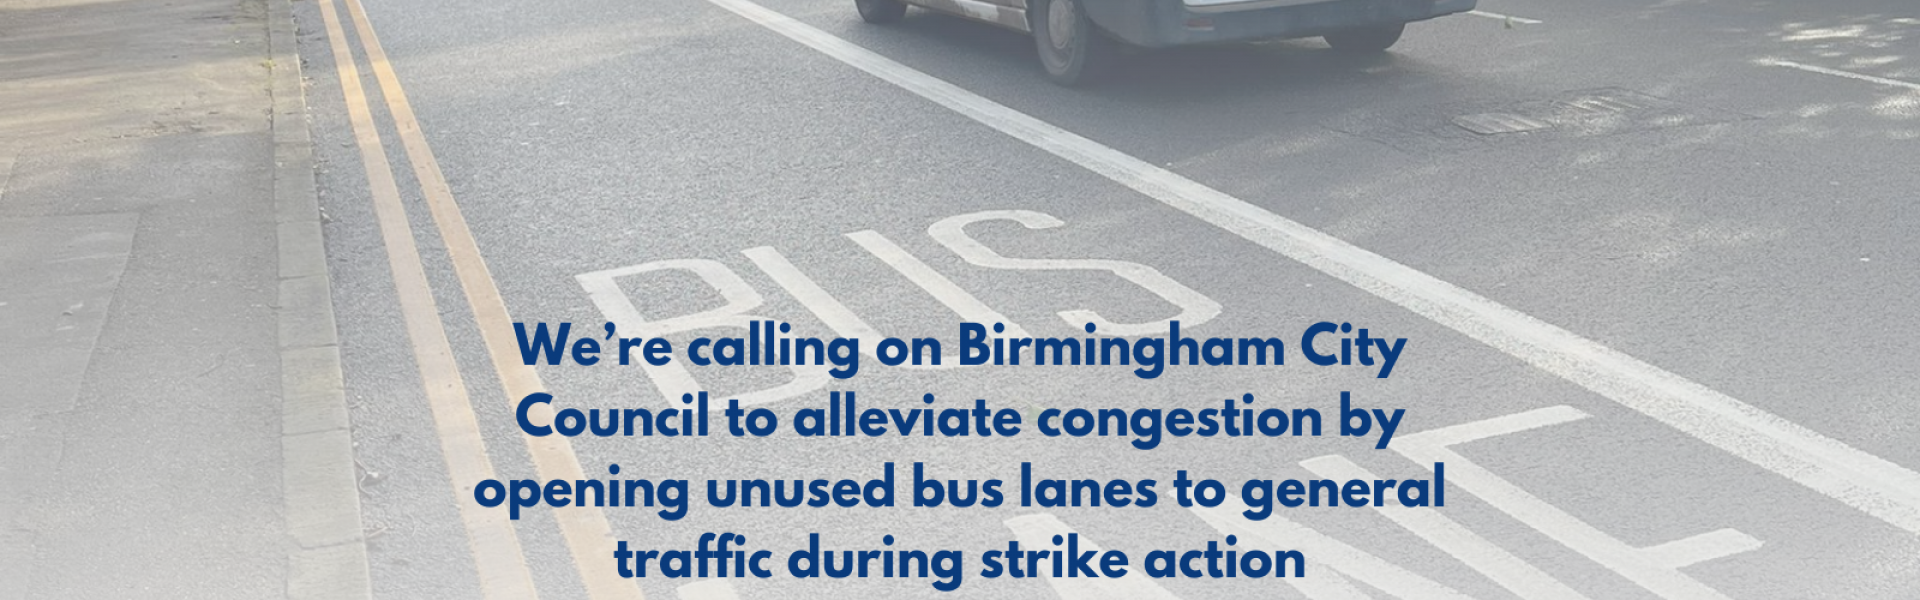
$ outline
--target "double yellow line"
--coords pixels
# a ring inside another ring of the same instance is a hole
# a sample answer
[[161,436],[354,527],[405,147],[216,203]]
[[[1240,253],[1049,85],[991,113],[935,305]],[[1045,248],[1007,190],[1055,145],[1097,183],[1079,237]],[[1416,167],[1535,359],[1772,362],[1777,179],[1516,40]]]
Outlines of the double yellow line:
[[[500,510],[484,510],[471,497],[472,486],[483,479],[496,479],[472,406],[432,293],[389,160],[363,88],[358,66],[340,21],[336,1],[344,3],[404,149],[509,401],[545,390],[536,370],[519,360],[507,309],[393,70],[358,0],[322,0],[318,2],[332,49],[351,126],[362,159],[405,324],[424,387],[484,595],[489,600],[530,599],[539,597],[512,522]],[[583,586],[594,600],[641,599],[640,588],[613,572],[614,539],[603,511],[589,506],[555,510],[555,515]],[[586,479],[566,437],[524,438],[539,479]],[[535,421],[552,418],[550,405],[537,404]]]

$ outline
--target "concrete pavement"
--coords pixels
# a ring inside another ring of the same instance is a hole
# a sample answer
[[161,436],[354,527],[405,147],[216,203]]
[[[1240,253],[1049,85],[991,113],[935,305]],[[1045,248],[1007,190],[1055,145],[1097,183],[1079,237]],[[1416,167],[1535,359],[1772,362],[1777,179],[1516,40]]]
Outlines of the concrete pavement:
[[0,400],[0,593],[7,598],[194,598],[365,597],[367,588],[357,503],[312,175],[304,105],[286,1],[183,0],[174,2],[28,0],[0,3],[0,192]]

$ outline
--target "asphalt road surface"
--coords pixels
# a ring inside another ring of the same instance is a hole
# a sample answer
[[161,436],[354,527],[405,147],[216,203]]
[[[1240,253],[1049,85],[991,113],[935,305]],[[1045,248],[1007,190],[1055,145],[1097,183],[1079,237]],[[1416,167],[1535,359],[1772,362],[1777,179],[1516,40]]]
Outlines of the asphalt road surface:
[[[1022,35],[918,10],[891,27],[862,24],[849,0],[452,1],[297,3],[376,597],[708,598],[949,597],[926,578],[791,579],[785,557],[819,531],[825,549],[961,549],[968,555],[960,597],[1915,598],[1920,585],[1920,313],[1920,208],[1920,11],[1901,0],[1805,2],[1484,0],[1482,12],[1416,24],[1387,55],[1341,56],[1314,40],[1136,53],[1110,81],[1080,90],[1048,84]],[[1084,311],[1151,331],[1178,317],[1187,336],[1280,336],[1294,353],[1285,367],[1171,367],[1157,380],[1097,367],[887,368],[870,358],[846,381],[781,368],[520,366],[511,322],[570,322],[597,338],[604,323],[675,341],[743,333],[747,315],[792,324],[793,334],[956,338],[956,323],[989,315],[1039,337],[1083,336]],[[1253,393],[1257,407],[1316,408],[1326,415],[1326,437],[1169,438],[1153,451],[1131,448],[1128,437],[798,438],[528,438],[515,426],[514,403],[529,390],[553,393],[556,407],[661,409],[694,387],[775,411],[783,424],[838,390],[857,390],[863,408],[970,407],[975,398],[1034,417],[1049,407],[1204,409]],[[916,461],[940,479],[1004,479],[1011,496],[1024,461],[1042,478],[1159,480],[1161,501],[1150,508],[715,508],[706,505],[702,479],[872,479],[891,461],[904,503]],[[1104,549],[1191,551],[1236,534],[1240,548],[1300,549],[1308,578],[981,578],[979,554],[1018,539],[1030,549],[1069,529]],[[1172,501],[1175,470],[1225,483],[1234,496],[1247,479],[1426,479],[1434,461],[1448,465],[1445,509],[1293,508],[1261,523]],[[607,478],[694,480],[693,506],[676,522],[643,508],[529,509],[514,523],[471,499],[478,480]],[[607,550],[618,539],[649,550],[692,549],[703,532],[743,533],[779,567],[773,579],[621,579]],[[1409,341],[1389,379],[1363,366],[1317,367],[1297,359],[1300,332],[1323,320]],[[1358,407],[1406,410],[1390,449],[1334,435],[1341,391]],[[339,50],[358,57],[343,88]]]

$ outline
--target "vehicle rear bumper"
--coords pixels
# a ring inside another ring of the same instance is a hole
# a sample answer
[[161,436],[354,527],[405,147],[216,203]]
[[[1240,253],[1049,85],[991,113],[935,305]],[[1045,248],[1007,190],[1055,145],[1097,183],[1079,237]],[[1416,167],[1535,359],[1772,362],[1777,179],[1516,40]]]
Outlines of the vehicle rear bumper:
[[1250,0],[1212,3],[1191,7],[1181,0],[1104,0],[1083,2],[1093,20],[1110,33],[1128,43],[1146,47],[1159,47],[1266,39],[1310,37],[1343,30],[1416,21],[1472,10],[1478,0]]

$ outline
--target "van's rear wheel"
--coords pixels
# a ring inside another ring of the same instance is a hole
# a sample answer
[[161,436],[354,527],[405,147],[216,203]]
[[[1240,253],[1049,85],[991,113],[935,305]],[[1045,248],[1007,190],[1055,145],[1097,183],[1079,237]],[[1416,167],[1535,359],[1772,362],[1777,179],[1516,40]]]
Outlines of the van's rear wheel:
[[1049,78],[1059,84],[1071,86],[1092,82],[1101,75],[1116,53],[1115,42],[1098,29],[1088,16],[1082,3],[1089,0],[1030,0],[1028,4],[1029,21],[1038,50],[1040,61]]
[[1380,26],[1349,30],[1325,35],[1324,40],[1336,51],[1360,53],[1381,52],[1394,45],[1401,37],[1405,28],[1405,23],[1386,26]]
[[870,23],[881,24],[897,22],[903,18],[907,10],[907,5],[897,0],[855,0],[856,8],[864,21]]

